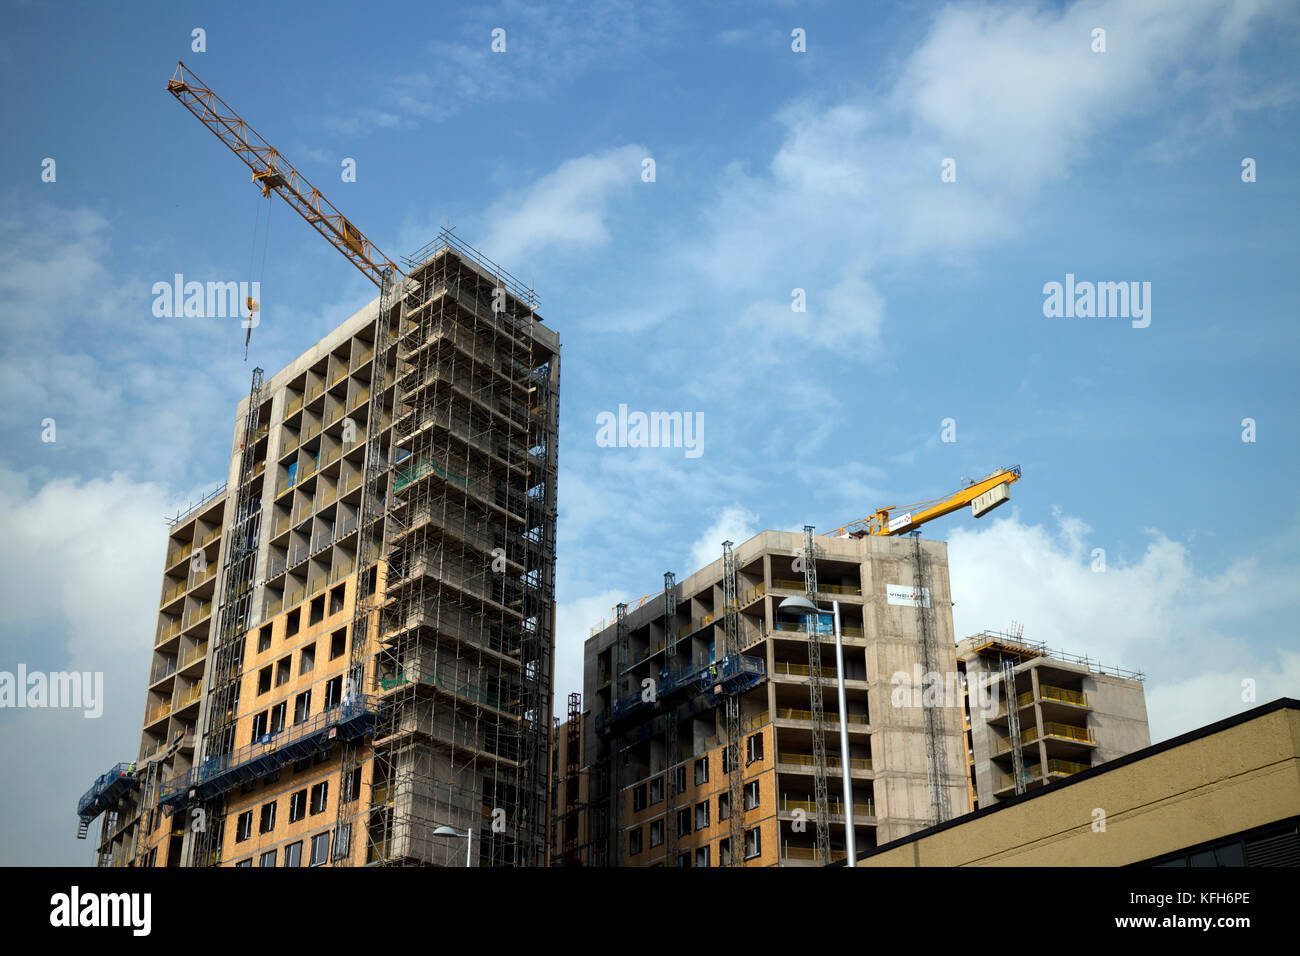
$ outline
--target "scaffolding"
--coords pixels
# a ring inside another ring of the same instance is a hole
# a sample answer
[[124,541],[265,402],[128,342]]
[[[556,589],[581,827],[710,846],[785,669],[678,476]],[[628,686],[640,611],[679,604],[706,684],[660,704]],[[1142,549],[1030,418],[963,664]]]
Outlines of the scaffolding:
[[1003,692],[1007,705],[1010,750],[1013,764],[1013,780],[1016,793],[1021,794],[1025,793],[1027,783],[1022,750],[1022,736],[1015,683],[1015,665],[1011,659],[1003,659],[1000,665]]
[[[931,803],[929,824],[934,825],[947,821],[949,814],[949,808],[945,790],[945,780],[948,764],[942,702],[923,704],[928,762],[928,775]],[[913,557],[922,667],[924,674],[937,674],[939,667],[939,650],[934,620],[927,558],[924,553],[919,532],[914,532],[913,536]]]
[[[820,638],[820,628],[815,615],[808,629],[808,645],[810,704],[814,757],[815,839],[818,858],[824,867],[831,865],[828,783],[828,763],[825,739],[824,710]],[[812,604],[817,605],[818,589],[814,527],[807,524],[804,528],[804,568],[806,597]]]
[[[382,421],[392,407],[389,384],[393,359],[393,303],[405,286],[405,280],[388,267],[381,274],[379,307],[375,325],[371,380],[366,412],[362,491],[359,509],[354,612],[350,627],[349,660],[344,686],[343,703],[357,699],[366,683],[367,662],[373,658],[373,636],[378,626],[377,613],[381,597],[380,560],[388,530],[387,462],[382,442]],[[364,756],[364,739],[345,740],[341,753],[331,865],[342,866],[351,863],[351,842]]]
[[616,792],[614,776],[614,761],[611,754],[592,763],[589,778],[589,792],[587,822],[588,856],[591,867],[616,866],[617,852],[610,824],[613,807],[612,793]]
[[380,703],[374,738],[371,811],[367,827],[367,862],[389,865],[463,865],[458,845],[433,832],[442,826],[474,837],[477,865],[542,865],[546,862],[550,760],[559,354],[533,334],[535,298],[530,291],[444,230],[436,243],[407,260],[407,280],[399,296],[394,403],[387,491],[388,547],[375,573],[384,573],[372,682]]
[[[205,708],[206,719],[200,765],[218,763],[233,752],[245,642],[254,591],[261,516],[260,499],[253,496],[254,461],[262,402],[263,369],[253,369],[243,434],[234,511],[227,525],[229,529],[221,578],[221,598]],[[199,826],[190,846],[190,864],[197,866],[219,865],[225,821],[226,795],[219,792],[199,801]]]
[[[725,693],[725,710],[728,765],[730,860],[732,866],[743,866],[743,791],[741,771],[741,734],[740,725],[741,693],[736,690]],[[738,593],[738,574],[732,541],[723,541],[723,567],[725,654],[729,660],[741,655],[740,620]]]
[[[675,706],[669,706],[665,715],[665,763],[666,769],[665,796],[664,853],[665,865],[675,865],[677,827],[674,818],[674,797],[678,795],[677,773],[673,766],[679,761],[678,748],[679,715]],[[675,664],[677,641],[676,615],[677,611],[677,596],[675,573],[670,571],[664,574],[663,610],[664,622],[665,670],[672,670]]]
[[582,756],[581,747],[582,739],[581,730],[582,710],[580,693],[572,692],[568,695],[565,752],[565,804],[562,822],[562,862],[568,866],[581,866],[581,842],[579,838],[579,819],[581,812],[581,776]]

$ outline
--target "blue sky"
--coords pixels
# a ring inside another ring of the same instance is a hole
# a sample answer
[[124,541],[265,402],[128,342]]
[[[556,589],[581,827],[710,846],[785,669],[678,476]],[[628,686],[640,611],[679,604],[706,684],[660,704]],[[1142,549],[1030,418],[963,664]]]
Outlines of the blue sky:
[[[1021,621],[1027,637],[1145,672],[1153,740],[1244,710],[1242,680],[1255,680],[1258,702],[1300,691],[1296,385],[1297,13],[1289,3],[800,4],[608,2],[589,4],[314,4],[309,7],[5,4],[0,15],[0,115],[9,134],[0,161],[0,408],[1,669],[104,671],[107,701],[99,720],[64,711],[0,711],[0,760],[43,765],[0,796],[0,862],[86,862],[90,845],[73,840],[75,799],[97,773],[135,754],[168,514],[222,480],[239,399],[255,362],[273,373],[373,297],[373,287],[281,202],[272,202],[267,242],[253,242],[260,199],[243,164],[164,91],[182,59],[394,259],[423,245],[445,224],[538,289],[542,317],[563,336],[557,699],[580,686],[580,641],[614,603],[656,590],[668,568],[686,575],[759,528],[834,527],[885,506],[938,496],[1008,463],[1024,467],[1011,504],[979,523],[957,514],[926,529],[949,543],[958,634]],[[231,320],[153,318],[151,286],[179,272],[201,281],[262,280],[263,317],[247,364]],[[705,451],[597,447],[596,415],[619,408],[703,413]],[[1078,280],[1151,283],[1151,322],[1044,317],[1044,284]],[[356,160],[357,182],[340,181],[342,159]],[[491,52],[492,29],[506,30],[506,52]],[[57,441],[41,442],[43,419],[56,420]],[[41,181],[44,158],[56,160],[56,181]],[[205,30],[206,51],[191,51],[193,29]],[[1255,160],[1256,182],[1241,181],[1245,157]],[[1256,441],[1242,442],[1244,418],[1256,421]]]

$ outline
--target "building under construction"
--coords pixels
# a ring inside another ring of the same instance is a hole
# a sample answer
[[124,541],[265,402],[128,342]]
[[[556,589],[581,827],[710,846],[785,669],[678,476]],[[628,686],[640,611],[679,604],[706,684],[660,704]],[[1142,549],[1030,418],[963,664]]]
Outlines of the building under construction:
[[584,732],[586,724],[581,708],[581,693],[569,693],[566,719],[562,724],[557,717],[552,753],[552,819],[550,839],[552,865],[581,866],[586,862],[587,838],[587,814],[589,803],[590,775],[585,764]]
[[835,703],[837,688],[833,626],[825,615],[784,613],[783,598],[804,597],[826,612],[838,601],[844,656],[845,714],[853,825],[857,850],[868,849],[967,811],[961,691],[935,708],[893,696],[900,674],[957,672],[945,544],[913,537],[814,536],[810,528],[803,534],[766,531],[737,546],[724,542],[720,559],[680,581],[668,573],[663,591],[632,606],[621,605],[584,645],[584,715],[575,700],[562,735],[578,720],[585,751],[581,769],[557,755],[575,781],[573,796],[557,789],[553,799],[561,820],[583,821],[583,832],[557,825],[555,862],[600,866],[820,865],[845,856],[848,815],[842,793],[841,715]]
[[1013,634],[989,630],[967,638],[957,644],[957,661],[966,689],[967,751],[972,809],[980,808],[1069,777],[1141,749],[1150,744],[1142,674],[1025,640],[1019,630]]
[[268,380],[255,370],[249,397],[239,404],[227,485],[171,524],[139,751],[95,780],[77,807],[83,837],[100,816],[99,865],[465,865],[468,835],[474,865],[543,865],[547,859],[552,694],[559,338],[540,321],[532,291],[446,232],[406,261],[404,275],[387,274],[380,297]]

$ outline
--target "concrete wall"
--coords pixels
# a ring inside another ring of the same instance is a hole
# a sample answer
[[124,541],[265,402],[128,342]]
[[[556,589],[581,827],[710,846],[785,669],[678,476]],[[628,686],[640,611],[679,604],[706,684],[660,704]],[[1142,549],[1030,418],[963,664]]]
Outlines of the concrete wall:
[[[925,705],[915,693],[895,695],[896,676],[905,674],[913,685],[922,662],[918,608],[888,603],[886,586],[914,584],[913,539],[870,536],[855,541],[862,547],[863,616],[867,645],[865,651],[873,732],[871,740],[879,842],[887,842],[915,831],[932,820]],[[922,545],[930,566],[929,585],[937,658],[931,665],[939,685],[947,689],[936,712],[944,738],[946,757],[942,780],[949,818],[967,810],[962,698],[956,679],[957,673],[946,543],[923,540]]]
[[[1033,729],[1039,735],[1022,749],[1026,766],[1041,765],[1054,754],[1043,732],[1046,721],[1062,719],[1062,714],[1047,715],[1039,691],[1045,686],[1061,686],[1081,690],[1087,697],[1088,707],[1065,712],[1065,722],[1087,727],[1097,744],[1092,750],[1069,758],[1096,766],[1148,746],[1150,741],[1142,682],[1094,671],[1085,665],[1058,659],[1049,652],[1033,657],[1014,667],[1018,692],[1034,691],[1034,704],[1019,710],[1023,732]],[[980,808],[990,806],[999,800],[994,796],[1008,775],[1009,762],[1004,755],[1000,765],[993,761],[994,744],[1008,735],[1005,721],[1000,719],[995,730],[987,725],[998,714],[986,715],[977,707],[973,696],[971,711],[972,733],[977,793]],[[996,679],[999,669],[998,661],[972,653],[978,641],[968,637],[957,647],[965,662],[969,685]],[[996,684],[1000,712],[1007,703],[1001,682]],[[1030,786],[1040,786],[1039,781],[1031,781]]]
[[1143,685],[1139,682],[1102,674],[1091,674],[1083,679],[1083,686],[1091,705],[1089,721],[1098,745],[1093,758],[1094,765],[1134,752],[1151,745]]

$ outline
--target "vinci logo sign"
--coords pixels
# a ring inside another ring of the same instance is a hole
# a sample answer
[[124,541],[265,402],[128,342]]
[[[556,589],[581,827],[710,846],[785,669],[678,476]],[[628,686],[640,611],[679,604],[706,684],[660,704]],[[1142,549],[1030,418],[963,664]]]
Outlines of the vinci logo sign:
[[930,589],[918,589],[914,586],[892,585],[887,585],[887,603],[893,605],[915,607],[930,607]]
[[893,534],[911,525],[913,516],[911,511],[906,513],[892,517],[889,522],[888,529],[889,533]]

